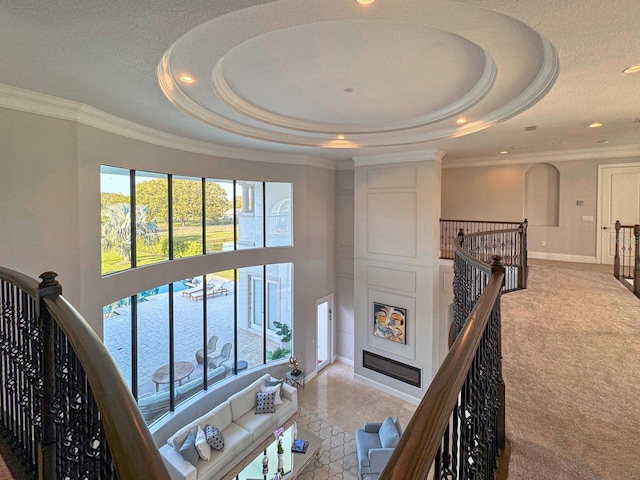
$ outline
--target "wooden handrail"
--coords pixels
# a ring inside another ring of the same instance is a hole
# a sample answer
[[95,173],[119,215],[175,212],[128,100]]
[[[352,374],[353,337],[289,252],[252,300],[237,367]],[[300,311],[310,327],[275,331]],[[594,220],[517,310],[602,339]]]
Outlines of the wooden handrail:
[[101,418],[119,479],[135,480],[140,479],[168,480],[170,478],[156,445],[129,389],[111,355],[104,344],[72,305],[61,295],[53,295],[43,299],[49,311],[72,345],[89,381],[101,414]]
[[483,293],[434,378],[430,386],[415,412],[385,468],[380,476],[380,480],[424,480],[436,456],[453,410],[490,317],[496,300],[500,294],[505,273],[493,273]]
[[[42,282],[8,268],[0,267],[1,295],[7,311],[5,320],[20,318],[20,322],[4,322],[3,333],[10,332],[8,345],[4,345],[1,353],[6,360],[11,348],[24,347],[26,355],[2,365],[11,372],[35,372],[28,376],[22,374],[22,381],[37,378],[38,371],[42,377],[41,394],[30,399],[30,405],[20,405],[21,413],[9,411],[4,419],[15,425],[10,434],[21,436],[31,429],[36,419],[29,422],[23,417],[41,411],[40,430],[21,438],[16,449],[31,462],[39,479],[63,477],[65,473],[59,471],[59,456],[65,449],[59,443],[68,433],[56,433],[56,423],[61,419],[68,420],[64,404],[68,391],[57,392],[62,377],[81,382],[84,377],[89,382],[92,399],[82,397],[69,408],[84,411],[89,402],[97,406],[101,428],[101,439],[109,445],[99,449],[105,456],[102,460],[109,470],[114,467],[118,478],[125,480],[143,479],[166,480],[170,478],[154,440],[120,371],[104,344],[78,312],[61,294],[61,288],[54,272],[46,272],[41,275]],[[89,455],[88,450],[98,447],[91,443],[92,439],[81,434],[73,439],[83,445],[77,455]],[[4,401],[19,402],[18,393],[2,386]],[[61,353],[69,364],[59,365],[56,351],[73,348],[73,357],[67,352]],[[63,417],[54,418],[54,410]],[[13,419],[12,414],[23,416]],[[57,428],[65,428],[62,422]],[[56,331],[60,333],[56,342]],[[82,394],[80,386],[77,393]]]
[[38,289],[39,285],[38,281],[28,276],[14,270],[2,267],[0,269],[1,278],[5,280],[21,289],[33,298],[38,298]]
[[441,217],[440,222],[452,222],[467,223],[490,224],[512,224],[517,225],[521,223],[520,221],[501,221],[471,220],[449,219],[442,219]]

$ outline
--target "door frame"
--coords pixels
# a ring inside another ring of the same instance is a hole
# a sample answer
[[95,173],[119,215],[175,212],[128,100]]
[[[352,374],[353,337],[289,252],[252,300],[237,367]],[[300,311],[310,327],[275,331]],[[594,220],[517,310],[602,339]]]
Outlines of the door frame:
[[597,231],[596,238],[596,264],[602,264],[602,227],[603,227],[602,223],[604,216],[603,208],[604,170],[608,169],[636,167],[640,168],[640,162],[629,162],[631,163],[607,164],[598,164],[597,191],[597,210],[596,227]]
[[316,305],[315,338],[315,347],[314,351],[315,367],[315,372],[319,371],[318,366],[318,322],[317,313],[319,305],[326,302],[328,305],[328,339],[327,354],[328,356],[327,361],[329,366],[334,360],[334,325],[333,318],[334,306],[333,293],[316,300]]

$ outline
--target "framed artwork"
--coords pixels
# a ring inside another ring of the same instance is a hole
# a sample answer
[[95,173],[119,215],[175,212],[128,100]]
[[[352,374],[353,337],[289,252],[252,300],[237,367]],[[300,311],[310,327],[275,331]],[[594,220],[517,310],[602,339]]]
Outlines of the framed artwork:
[[396,307],[374,302],[374,335],[383,338],[399,343],[406,344],[406,308]]

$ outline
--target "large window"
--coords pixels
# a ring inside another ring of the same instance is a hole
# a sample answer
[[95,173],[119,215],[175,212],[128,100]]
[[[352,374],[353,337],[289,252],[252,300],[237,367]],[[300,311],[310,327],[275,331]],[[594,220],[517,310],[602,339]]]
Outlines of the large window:
[[105,166],[101,166],[100,177],[101,199],[101,253],[102,275],[131,268],[132,247],[131,242],[131,201],[130,170]]
[[237,185],[240,189],[241,193],[241,197],[236,206],[237,238],[236,249],[242,249],[259,248],[264,246],[264,208],[263,182],[242,181],[238,181]]
[[205,194],[206,202],[206,253],[217,253],[234,249],[234,218],[235,214],[234,209],[234,182],[226,180],[220,180],[206,179],[206,186]]
[[163,261],[235,250],[293,245],[292,212],[292,183],[245,181],[176,176],[168,174],[129,170],[110,166],[101,166],[101,225],[102,275]]
[[265,195],[267,218],[267,228],[266,247],[283,246],[288,246],[292,245],[292,185],[289,183],[267,183]]
[[[103,313],[105,343],[136,397],[145,420],[150,423],[197,393],[228,377],[269,362],[289,357],[291,352],[292,264],[260,265],[233,270],[209,273],[150,289],[104,307]],[[263,289],[266,274],[267,290]]]
[[181,258],[195,256],[203,254],[203,202],[202,179],[189,177],[173,177],[172,188],[173,244],[173,258]]
[[168,233],[169,229],[168,214],[168,176],[163,174],[135,171],[136,235],[136,266],[150,264],[169,260],[168,241]]

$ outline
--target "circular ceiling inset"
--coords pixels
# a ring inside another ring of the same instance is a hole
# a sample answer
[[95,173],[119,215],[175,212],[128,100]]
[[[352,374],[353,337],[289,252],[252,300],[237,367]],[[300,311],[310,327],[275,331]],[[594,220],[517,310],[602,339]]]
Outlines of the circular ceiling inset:
[[[557,59],[553,47],[533,30],[515,19],[470,5],[444,0],[421,2],[398,11],[383,2],[374,10],[364,10],[337,1],[313,2],[313,12],[298,7],[307,0],[282,0],[257,7],[245,9],[203,24],[184,35],[166,52],[158,69],[158,81],[167,98],[184,112],[210,125],[239,135],[279,143],[336,148],[336,133],[347,138],[337,148],[350,148],[409,144],[459,136],[487,128],[528,108],[547,92],[557,75]],[[179,84],[176,77],[188,71],[196,80],[192,85]],[[462,126],[454,121],[462,112],[469,121]]]
[[[490,89],[496,66],[480,47],[457,35],[418,25],[376,21],[339,21],[317,23],[279,30],[248,40],[228,52],[215,66],[213,76],[213,92],[230,107],[244,115],[269,124],[297,130],[329,132],[375,132],[402,129],[430,123],[454,115],[476,103]],[[344,47],[357,44],[357,49]],[[344,95],[345,91],[354,95]]]

